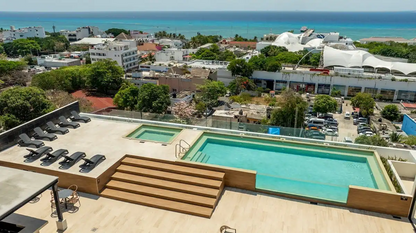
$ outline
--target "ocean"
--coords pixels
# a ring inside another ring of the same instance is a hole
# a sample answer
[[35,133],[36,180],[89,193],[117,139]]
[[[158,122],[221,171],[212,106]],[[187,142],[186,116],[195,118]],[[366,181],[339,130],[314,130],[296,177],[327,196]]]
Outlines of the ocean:
[[198,33],[205,34],[215,34],[230,38],[236,34],[251,38],[255,36],[260,37],[271,32],[277,34],[292,30],[296,33],[303,26],[314,29],[318,32],[338,32],[355,40],[362,38],[374,36],[386,36],[403,37],[407,39],[416,38],[416,12],[249,12],[244,12],[0,12],[0,27],[9,28],[11,24],[17,28],[31,26],[42,26],[48,31],[53,31],[52,27],[55,26],[57,31],[65,29],[73,30],[81,26],[96,26],[104,30],[115,27],[133,30],[140,30],[151,33],[164,30],[170,33],[180,33],[190,38]]

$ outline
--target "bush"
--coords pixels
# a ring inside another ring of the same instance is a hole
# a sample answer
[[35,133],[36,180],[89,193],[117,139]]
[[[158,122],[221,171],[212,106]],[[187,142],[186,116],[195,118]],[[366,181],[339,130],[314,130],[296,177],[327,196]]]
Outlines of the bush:
[[385,106],[381,112],[381,115],[385,118],[391,121],[395,121],[399,119],[400,115],[400,112],[398,107],[396,106],[398,105],[391,104],[386,106]]

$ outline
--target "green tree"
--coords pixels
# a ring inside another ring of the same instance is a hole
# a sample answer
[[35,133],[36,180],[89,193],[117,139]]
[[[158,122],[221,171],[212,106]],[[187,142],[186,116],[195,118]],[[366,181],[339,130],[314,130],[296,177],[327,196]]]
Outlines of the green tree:
[[275,104],[279,107],[277,109],[273,110],[268,124],[279,126],[286,127],[294,127],[299,128],[303,126],[305,116],[305,112],[308,106],[307,102],[303,100],[303,98],[292,90],[288,89],[283,91],[279,98],[278,102]]
[[352,106],[360,108],[360,111],[362,115],[367,117],[368,116],[373,114],[375,105],[375,102],[370,93],[359,93],[351,99],[351,102]]
[[139,88],[139,91],[137,109],[140,111],[156,113],[164,113],[167,109],[171,102],[170,101],[169,90],[169,86],[165,85],[157,85],[152,83],[148,83],[143,85]]
[[256,90],[256,86],[253,81],[253,80],[246,77],[237,77],[232,81],[231,81],[228,87],[228,88],[232,94],[237,95],[238,95],[243,91],[252,91]]
[[228,50],[226,50],[224,51],[219,54],[217,59],[220,61],[231,61],[235,59],[236,57],[236,55],[232,52]]
[[320,62],[321,56],[321,54],[320,53],[317,53],[313,54],[309,57],[308,62],[309,60],[308,64],[315,67],[318,67]]
[[33,76],[32,80],[31,85],[38,87],[44,90],[60,90],[68,92],[73,92],[80,89],[85,87],[86,78],[90,66],[71,66],[69,67],[63,67],[59,69],[48,72],[37,74]]
[[378,135],[371,136],[367,136],[364,135],[360,136],[355,139],[355,143],[360,144],[370,145],[377,146],[388,147],[388,142]]
[[27,66],[25,62],[21,61],[16,61],[0,60],[0,80],[1,78],[1,77],[7,74],[9,74],[15,71],[20,71],[22,70]]
[[108,35],[110,33],[114,35],[114,37],[118,36],[119,34],[124,33],[127,35],[130,34],[129,31],[125,30],[126,29],[115,28],[111,28],[105,31]]
[[227,68],[232,74],[232,76],[238,76],[251,77],[253,73],[253,67],[243,59],[237,59],[230,62]]
[[285,47],[279,46],[270,45],[262,49],[261,50],[260,52],[266,57],[268,57],[277,56],[279,53],[284,52],[288,52],[288,51]]
[[202,101],[205,105],[207,107],[210,109],[218,105],[218,98],[225,95],[226,93],[226,87],[225,87],[223,82],[217,81],[206,80],[204,84],[197,87],[200,92],[199,95],[200,101]]
[[263,71],[266,70],[266,66],[267,60],[265,56],[266,55],[261,54],[260,55],[254,56],[252,56],[248,62],[251,66],[252,66],[253,70]]
[[112,91],[119,90],[123,81],[124,72],[122,68],[118,65],[116,61],[108,60],[110,59],[106,59],[94,63],[88,66],[88,69],[86,73],[87,76],[86,83],[88,87],[95,89],[99,92],[106,94],[108,94]]
[[4,53],[5,51],[2,45],[0,43],[0,54]]
[[299,61],[303,56],[304,55],[292,52],[282,52],[275,56],[276,60],[280,62],[280,63],[291,64],[297,64]]
[[37,62],[32,55],[28,55],[23,58],[23,59],[27,64],[27,65],[31,66],[32,65],[37,65]]
[[0,120],[3,126],[6,130],[33,119],[49,112],[55,109],[53,105],[47,98],[44,91],[35,87],[14,87],[0,93]]
[[113,100],[113,103],[119,108],[123,109],[134,110],[137,108],[139,95],[139,88],[133,84],[123,83],[121,87],[115,96]]
[[199,57],[199,59],[206,60],[217,60],[217,55],[213,52],[209,50],[207,50],[203,52]]
[[333,97],[337,97],[341,96],[342,92],[341,94],[341,91],[335,88],[333,88],[331,92],[331,96]]
[[396,104],[389,104],[391,105],[386,105],[381,112],[382,117],[383,117],[391,121],[394,121],[399,119],[400,117],[400,111]]
[[41,51],[41,48],[39,44],[34,40],[30,39],[17,39],[12,42],[4,44],[4,49],[7,55],[12,57],[19,56],[24,56],[32,54],[37,54],[40,49]]
[[272,72],[276,72],[281,70],[282,68],[281,63],[274,59],[270,59],[268,58],[265,65],[265,71]]
[[317,95],[315,98],[314,107],[313,105],[313,110],[318,113],[322,113],[335,112],[337,109],[338,104],[336,100],[330,96],[326,95]]

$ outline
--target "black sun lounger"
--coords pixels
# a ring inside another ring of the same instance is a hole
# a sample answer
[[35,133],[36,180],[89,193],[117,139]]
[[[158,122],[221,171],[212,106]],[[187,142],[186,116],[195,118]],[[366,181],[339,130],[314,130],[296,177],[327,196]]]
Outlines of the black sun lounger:
[[47,125],[46,130],[49,133],[58,133],[65,134],[69,132],[70,131],[66,128],[62,127],[56,127],[56,126],[53,122],[49,121],[46,125]]
[[70,122],[67,120],[68,119],[62,116],[60,116],[59,119],[60,121],[59,126],[64,127],[70,127],[74,128],[74,129],[79,127],[81,125],[78,123],[74,122]]
[[52,141],[58,138],[57,137],[55,134],[45,133],[40,127],[36,127],[34,130],[34,132],[35,132],[33,136],[35,139],[39,139],[43,140],[48,139],[46,140]]
[[22,146],[26,147],[30,146],[34,146],[38,148],[45,145],[44,142],[35,140],[31,140],[27,134],[24,133],[19,135],[20,140],[18,142],[19,145]]
[[85,123],[87,123],[91,121],[92,120],[88,117],[82,117],[75,111],[71,111],[72,116],[69,118],[73,121],[81,121]]
[[40,159],[43,163],[41,165],[45,166],[53,163],[63,156],[69,153],[68,150],[64,149],[59,149],[51,153],[47,153],[45,157],[41,159]]
[[30,152],[29,154],[24,156],[24,158],[29,159],[27,160],[33,161],[39,158],[45,154],[53,150],[52,148],[48,146],[45,146],[35,150],[27,148],[25,149],[28,150]]
[[106,159],[106,158],[104,155],[98,154],[90,158],[91,159],[81,158],[85,161],[82,165],[78,166],[81,168],[80,171],[81,172],[88,172],[92,170],[100,163]]
[[60,166],[59,169],[68,169],[74,165],[77,161],[86,156],[84,152],[76,152],[69,156],[63,156],[64,158],[65,159],[58,163],[62,166]]

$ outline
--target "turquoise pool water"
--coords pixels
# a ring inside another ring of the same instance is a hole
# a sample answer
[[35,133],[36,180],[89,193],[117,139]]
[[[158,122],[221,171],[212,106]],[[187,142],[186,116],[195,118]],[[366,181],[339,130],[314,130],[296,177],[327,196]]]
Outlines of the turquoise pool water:
[[151,141],[168,143],[172,141],[181,131],[181,129],[153,126],[147,125],[143,125],[128,135],[127,137],[134,138]]
[[183,159],[191,161],[257,171],[256,188],[289,194],[345,203],[348,195],[348,186],[351,185],[388,190],[388,186],[373,153],[364,151],[328,148],[306,144],[305,145],[292,143],[230,136],[208,133],[204,133]]

